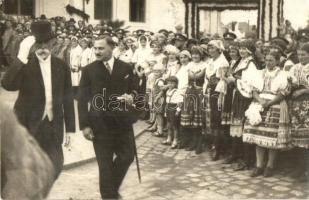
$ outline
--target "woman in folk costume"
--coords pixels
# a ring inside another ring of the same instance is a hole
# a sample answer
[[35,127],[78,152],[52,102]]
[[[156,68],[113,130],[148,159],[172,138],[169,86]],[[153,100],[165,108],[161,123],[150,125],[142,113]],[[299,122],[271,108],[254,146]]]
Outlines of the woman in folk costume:
[[132,63],[133,52],[131,48],[128,47],[126,43],[122,40],[120,40],[118,44],[118,47],[114,49],[113,56],[114,54],[114,57],[127,63]]
[[215,148],[212,157],[213,160],[218,160],[220,155],[223,148],[223,136],[224,132],[223,128],[221,124],[221,110],[222,108],[220,104],[220,93],[226,93],[226,87],[224,87],[224,81],[219,79],[222,79],[222,73],[226,71],[225,69],[229,68],[229,64],[225,57],[223,53],[224,48],[223,44],[221,40],[213,40],[208,43],[208,53],[211,58],[207,63],[205,74],[205,82],[203,87],[205,92],[206,92],[205,96],[206,108],[206,131],[211,131],[209,132],[214,138],[213,144]]
[[80,45],[82,49],[82,51],[80,59],[81,59],[80,62],[81,67],[84,67],[91,63],[91,49],[89,47],[89,42],[87,38],[82,38],[80,41]]
[[293,91],[292,96],[292,100],[289,105],[290,106],[291,126],[291,130],[292,142],[293,146],[298,147],[300,152],[301,157],[300,169],[296,176],[302,181],[308,181],[309,175],[308,168],[309,170],[308,161],[309,137],[309,44],[305,44],[298,52],[298,57],[301,62],[295,65],[291,68],[290,73],[292,77],[292,87]]
[[190,134],[189,144],[186,149],[186,150],[190,151],[195,150],[197,154],[202,152],[202,129],[201,131],[202,125],[202,114],[201,110],[202,106],[201,102],[202,100],[202,87],[204,83],[205,66],[206,68],[205,62],[203,62],[204,55],[202,47],[197,46],[193,46],[191,50],[192,60],[187,66],[188,70],[188,87],[185,94],[184,98],[183,107],[181,115],[181,122],[182,130]]
[[[266,65],[265,69],[251,75],[251,78],[255,81],[252,92],[253,100],[245,114],[247,118],[244,129],[243,137],[243,141],[249,143],[258,145],[256,147],[257,167],[252,172],[251,177],[255,177],[264,174],[265,178],[273,175],[274,163],[279,149],[285,149],[290,145],[289,134],[289,120],[288,107],[285,98],[290,93],[290,86],[287,74],[279,68],[280,54],[271,51],[265,58]],[[268,159],[265,170],[264,167],[264,161],[266,153],[268,153]]]
[[[162,115],[163,109],[153,109],[153,107],[154,103],[158,103],[159,102],[154,102],[152,101],[157,99],[156,96],[159,95],[155,92],[155,86],[157,82],[158,76],[158,72],[162,76],[166,69],[166,57],[162,52],[162,46],[156,41],[152,41],[151,43],[152,53],[148,56],[146,60],[147,66],[145,70],[145,74],[147,78],[146,87],[146,91],[148,98],[148,102],[150,106],[150,118],[148,122],[148,123],[152,125],[147,129],[150,131],[154,131],[157,129],[156,118],[157,113],[161,113]],[[161,134],[160,130],[157,135]]]
[[224,163],[228,164],[233,162],[237,160],[237,164],[233,170],[242,170],[247,169],[253,165],[255,161],[255,150],[253,145],[247,143],[243,143],[242,138],[245,119],[245,112],[248,108],[252,100],[251,95],[246,93],[246,91],[240,86],[244,85],[249,87],[252,83],[253,78],[252,75],[258,72],[253,56],[255,53],[255,47],[253,42],[247,40],[240,42],[238,49],[230,48],[230,53],[233,60],[231,63],[232,76],[228,77],[228,85],[231,85],[233,88],[233,95],[231,111],[230,122],[230,135],[232,139],[232,148],[231,155]]
[[71,40],[70,59],[69,62],[71,70],[71,74],[72,84],[75,96],[77,93],[77,92],[81,75],[80,62],[82,52],[82,48],[79,46],[77,37],[72,37]]
[[[184,50],[179,53],[180,67],[180,68],[177,73],[176,76],[178,80],[178,91],[180,95],[185,96],[186,91],[188,87],[189,77],[188,78],[189,74],[188,73],[189,69],[188,67],[191,60],[191,54],[188,50]],[[187,147],[188,141],[188,137],[190,137],[190,133],[183,130],[182,131],[182,126],[180,126],[179,135],[179,148],[183,148]]]

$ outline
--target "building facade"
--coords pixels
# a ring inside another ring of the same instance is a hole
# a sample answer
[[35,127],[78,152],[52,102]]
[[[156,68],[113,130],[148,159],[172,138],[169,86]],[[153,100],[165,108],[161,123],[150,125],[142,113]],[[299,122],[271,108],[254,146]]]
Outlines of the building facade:
[[48,18],[58,16],[64,16],[67,18],[73,17],[77,20],[81,18],[76,15],[69,15],[66,10],[65,6],[70,5],[87,13],[90,17],[89,23],[99,23],[100,19],[107,20],[125,20],[125,26],[132,28],[130,29],[142,28],[154,31],[164,28],[170,30],[174,30],[174,27],[179,24],[184,25],[185,9],[183,0],[4,0],[4,6],[6,14],[19,15],[31,15],[38,17],[44,13]]

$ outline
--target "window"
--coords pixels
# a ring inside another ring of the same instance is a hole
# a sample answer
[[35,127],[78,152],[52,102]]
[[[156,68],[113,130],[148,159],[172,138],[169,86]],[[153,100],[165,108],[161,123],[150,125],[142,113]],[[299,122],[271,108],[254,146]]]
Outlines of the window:
[[34,0],[4,0],[4,11],[6,14],[19,15],[27,15],[32,16],[34,13]]
[[130,0],[130,21],[135,22],[145,22],[145,0]]
[[95,19],[101,19],[108,20],[112,19],[112,0],[95,0],[95,2],[94,15]]

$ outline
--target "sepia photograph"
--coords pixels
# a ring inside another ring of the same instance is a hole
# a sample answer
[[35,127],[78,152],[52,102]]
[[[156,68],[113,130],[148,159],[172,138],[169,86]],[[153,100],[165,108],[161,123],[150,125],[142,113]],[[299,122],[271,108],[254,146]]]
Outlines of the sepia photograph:
[[0,86],[1,200],[210,200],[233,199],[309,199],[309,0],[0,0]]

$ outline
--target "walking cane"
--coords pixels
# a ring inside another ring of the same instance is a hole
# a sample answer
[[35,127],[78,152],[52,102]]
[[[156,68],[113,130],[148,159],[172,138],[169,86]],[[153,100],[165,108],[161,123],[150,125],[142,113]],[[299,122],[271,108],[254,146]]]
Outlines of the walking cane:
[[136,163],[138,176],[139,182],[140,184],[141,182],[141,175],[139,163],[137,151],[136,143],[135,138],[133,138],[134,152],[135,159]]
[[[137,151],[136,140],[135,142],[134,131],[133,133],[133,137],[134,153],[135,159],[137,168],[137,172],[139,181],[140,184],[141,182],[141,175],[139,163]],[[136,105],[134,104],[131,106],[135,109],[136,109]]]
[[[136,162],[137,170],[138,175],[139,183],[141,183],[141,175],[140,170],[138,157],[136,143],[134,135],[134,131],[132,132],[133,136],[132,138],[133,138],[134,154]],[[132,107],[132,108],[136,109],[136,106],[133,102]],[[124,99],[123,97],[119,97],[116,99],[120,100]]]

